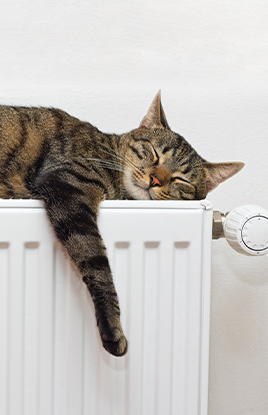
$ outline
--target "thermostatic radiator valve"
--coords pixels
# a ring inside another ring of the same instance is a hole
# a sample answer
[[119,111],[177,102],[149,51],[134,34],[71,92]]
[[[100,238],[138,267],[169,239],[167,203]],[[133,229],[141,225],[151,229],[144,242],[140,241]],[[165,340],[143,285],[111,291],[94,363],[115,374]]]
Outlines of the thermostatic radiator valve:
[[247,255],[264,255],[268,253],[268,211],[259,206],[251,205],[246,205],[235,208],[230,212],[225,214],[225,215],[217,211],[213,211],[213,239],[217,239],[221,237],[225,237],[230,246],[238,252]]

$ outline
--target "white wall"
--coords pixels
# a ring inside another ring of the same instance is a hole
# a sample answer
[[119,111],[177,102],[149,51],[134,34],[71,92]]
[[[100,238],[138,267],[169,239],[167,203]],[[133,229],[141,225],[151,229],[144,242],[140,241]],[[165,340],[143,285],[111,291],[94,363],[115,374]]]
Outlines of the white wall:
[[[243,160],[247,165],[238,175],[215,190],[209,197],[215,208],[225,212],[243,203],[256,203],[268,208],[267,164],[268,140],[268,5],[266,0],[204,0],[181,1],[169,0],[126,1],[114,0],[39,1],[1,0],[0,5],[0,103],[12,104],[58,106],[81,118],[91,122],[107,132],[123,132],[137,127],[156,93],[161,87],[163,104],[170,126],[182,135],[209,161]],[[268,257],[248,258],[237,254],[223,240],[213,242],[213,270],[209,415],[263,415],[268,413]]]

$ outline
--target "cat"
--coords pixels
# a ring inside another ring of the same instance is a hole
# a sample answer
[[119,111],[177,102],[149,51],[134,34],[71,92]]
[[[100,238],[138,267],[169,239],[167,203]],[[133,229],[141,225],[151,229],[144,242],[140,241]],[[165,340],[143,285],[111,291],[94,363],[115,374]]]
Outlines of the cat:
[[0,106],[0,198],[30,198],[42,200],[56,236],[86,285],[93,299],[97,323],[104,348],[110,353],[116,356],[122,356],[127,352],[128,344],[123,332],[120,321],[120,309],[104,244],[98,229],[97,218],[100,202],[106,199],[185,200],[201,200],[219,184],[239,171],[245,165],[239,162],[219,163],[209,163],[198,154],[184,138],[170,129],[162,105],[159,91],[139,127],[128,133],[120,135],[102,133],[98,129],[87,122],[83,122],[58,109],[46,108]]

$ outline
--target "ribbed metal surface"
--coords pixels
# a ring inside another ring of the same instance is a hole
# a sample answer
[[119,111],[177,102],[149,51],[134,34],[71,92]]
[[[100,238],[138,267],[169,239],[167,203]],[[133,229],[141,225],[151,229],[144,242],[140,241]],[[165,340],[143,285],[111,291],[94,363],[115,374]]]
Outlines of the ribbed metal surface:
[[[113,358],[101,346],[96,326],[92,301],[84,285],[72,269],[61,250],[55,247],[43,208],[0,208],[0,414],[8,415],[205,415],[207,394],[210,265],[211,225],[211,212],[196,205],[194,209],[102,209],[100,224],[111,262],[122,311],[122,323],[129,342],[129,353],[123,358]],[[205,242],[207,251],[202,250]]]

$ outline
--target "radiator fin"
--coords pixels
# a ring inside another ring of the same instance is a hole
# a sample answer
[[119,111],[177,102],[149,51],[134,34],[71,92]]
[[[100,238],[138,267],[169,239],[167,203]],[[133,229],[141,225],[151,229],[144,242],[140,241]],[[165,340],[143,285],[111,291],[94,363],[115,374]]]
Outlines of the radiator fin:
[[8,242],[0,242],[0,276],[1,280],[0,299],[0,326],[1,330],[0,337],[0,408],[1,408],[0,412],[4,414],[8,413],[8,404],[9,400],[8,397],[10,395],[9,388],[10,383],[9,374],[9,366],[8,364],[10,356],[9,349],[9,312],[10,290],[10,279],[9,256],[10,255]]
[[[40,386],[40,370],[39,366],[40,358],[39,352],[40,348],[40,331],[39,321],[40,312],[39,308],[40,302],[40,289],[39,285],[40,279],[40,259],[38,245],[39,247],[39,243],[25,243],[23,257],[24,255],[24,285],[23,289],[24,322],[24,369],[23,377],[24,399],[24,413],[28,415],[35,415],[39,409],[39,393],[38,393]],[[36,399],[30,399],[33,395]]]

